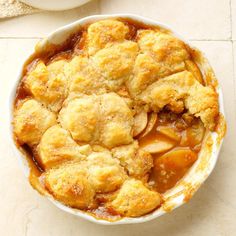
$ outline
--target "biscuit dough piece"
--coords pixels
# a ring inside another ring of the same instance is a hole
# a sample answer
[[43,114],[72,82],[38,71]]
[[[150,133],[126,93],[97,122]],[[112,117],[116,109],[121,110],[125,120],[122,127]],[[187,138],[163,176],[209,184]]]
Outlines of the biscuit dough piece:
[[85,96],[80,98],[76,98],[68,101],[68,104],[65,105],[60,112],[59,119],[61,123],[63,128],[69,130],[73,138],[77,141],[91,142],[99,144],[100,143],[104,145],[109,148],[119,145],[126,144],[132,142],[132,134],[133,118],[132,113],[128,106],[123,98],[114,93],[109,93],[98,96]]
[[40,163],[45,167],[43,168],[48,169],[54,166],[63,162],[75,159],[79,161],[79,160],[83,160],[86,158],[86,154],[90,153],[92,148],[88,145],[80,146],[71,138],[70,133],[66,130],[60,127],[60,125],[56,125],[51,127],[44,133],[44,134],[37,149],[40,160]]
[[162,77],[181,71],[185,69],[185,63],[184,61],[188,59],[189,55],[185,46],[184,42],[181,41],[173,36],[169,34],[163,33],[159,31],[147,30],[140,30],[138,33],[138,43],[142,53],[147,53],[153,57],[159,65],[160,69],[158,73],[158,77]]
[[112,201],[111,206],[119,213],[124,216],[135,217],[143,215],[153,210],[158,207],[161,203],[161,197],[159,193],[149,190],[140,180],[130,179],[125,181],[120,190],[116,198]]
[[98,131],[96,128],[98,120],[98,114],[97,97],[93,96],[85,96],[81,98],[76,98],[68,102],[61,110],[59,115],[59,119],[63,128],[69,130],[74,140],[83,142],[89,142],[97,139]]
[[137,141],[135,141],[131,144],[127,145],[125,145],[113,148],[112,151],[113,156],[119,160],[121,165],[125,168],[129,175],[140,179],[146,175],[150,170],[153,166],[153,160],[151,155],[147,152],[140,150],[139,151],[139,146]]
[[117,190],[122,184],[124,181],[126,177],[126,175],[123,168],[119,165],[119,161],[118,160],[113,158],[109,152],[95,152],[88,156],[87,161],[89,173],[89,180],[96,192],[101,193],[105,193]]
[[127,80],[131,73],[132,72],[135,59],[138,53],[138,47],[137,43],[130,41],[125,41],[121,43],[115,43],[107,45],[107,47],[101,50],[93,56],[92,60],[93,60],[95,67],[99,69],[104,77],[106,78],[106,80],[110,81],[110,87],[113,91],[118,89],[123,82]]
[[161,79],[147,87],[147,88],[141,95],[141,100],[145,102],[150,105],[151,109],[158,111],[167,105],[172,112],[183,112],[184,107],[188,109],[189,113],[201,119],[205,126],[211,130],[214,130],[216,122],[218,115],[218,106],[217,95],[214,90],[210,87],[205,87],[197,81],[191,73],[186,71],[184,71],[172,75],[165,78]]
[[53,111],[58,111],[61,107],[63,102],[67,95],[68,85],[68,81],[64,73],[64,68],[67,62],[63,60],[57,60],[59,61],[52,62],[47,66],[41,61],[38,62],[36,66],[29,74],[24,81],[26,87],[32,94],[36,99],[43,103],[49,108]]
[[85,94],[89,95],[94,94],[101,94],[106,92],[107,90],[105,80],[104,78],[99,71],[99,70],[92,66],[92,62],[87,58],[83,56],[75,56],[67,65],[65,69],[66,73],[66,74],[71,82],[70,87],[70,94],[72,95]]
[[55,114],[51,112],[34,99],[28,99],[30,100],[25,100],[23,103],[18,106],[14,113],[14,133],[16,134],[17,138],[20,143],[26,143],[31,146],[36,145],[38,144],[44,132],[50,127],[56,124],[56,118]]
[[80,163],[70,163],[68,164],[63,164],[56,168],[51,169],[45,173],[45,178],[44,180],[45,186],[48,190],[57,200],[62,202],[66,205],[77,208],[82,209],[92,208],[94,205],[94,200],[95,192],[92,186],[88,180],[88,176],[87,169]]
[[123,23],[119,21],[115,20],[102,20],[91,24],[88,28],[88,36],[87,34],[88,40],[88,51],[91,56],[101,49],[105,47],[107,43],[116,42],[118,42],[124,40],[126,36],[129,31],[129,28]]
[[132,127],[134,122],[133,119],[133,115],[131,111],[123,98],[114,93],[109,93],[101,96],[101,103],[100,114],[102,119],[101,122],[101,134],[100,139],[103,144],[109,148],[115,147],[115,146],[127,144],[131,143],[133,139],[132,136]]
[[151,55],[145,53],[143,54],[139,54],[136,59],[135,61],[134,68],[134,75],[130,77],[130,78],[127,82],[127,86],[131,95],[135,98],[135,96],[139,94],[144,90],[145,90],[147,86],[154,82],[163,74],[162,71],[163,69],[160,63],[158,63],[153,59]]

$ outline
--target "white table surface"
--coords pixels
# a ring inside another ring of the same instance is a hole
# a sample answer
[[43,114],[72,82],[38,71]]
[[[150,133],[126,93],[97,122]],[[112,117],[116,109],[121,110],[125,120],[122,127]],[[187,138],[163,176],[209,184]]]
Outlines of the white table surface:
[[[101,1],[94,1],[79,8],[63,12],[45,12],[33,15],[9,19],[0,21],[0,236],[19,236],[23,235],[38,236],[70,236],[79,235],[130,236],[173,235],[190,236],[213,235],[232,236],[236,235],[236,124],[236,95],[235,91],[236,53],[236,0],[141,0],[105,0]],[[111,226],[101,226],[82,220],[63,212],[58,209],[32,189],[24,176],[21,168],[13,153],[8,136],[8,105],[9,93],[16,78],[16,73],[22,60],[33,48],[37,40],[58,27],[88,15],[101,13],[134,13],[149,17],[168,24],[174,29],[187,38],[195,45],[205,52],[211,63],[222,86],[225,100],[225,107],[228,125],[228,132],[223,145],[218,162],[214,171],[190,202],[180,208],[153,221],[137,225]]]

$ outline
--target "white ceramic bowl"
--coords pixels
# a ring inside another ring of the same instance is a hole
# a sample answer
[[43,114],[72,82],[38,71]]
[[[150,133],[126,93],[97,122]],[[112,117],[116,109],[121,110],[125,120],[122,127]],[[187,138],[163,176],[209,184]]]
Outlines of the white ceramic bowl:
[[23,2],[33,7],[45,10],[53,11],[57,11],[66,10],[78,7],[86,3],[91,0],[54,0],[21,0],[21,2]]
[[[99,224],[110,225],[121,224],[140,223],[148,221],[158,217],[180,206],[190,199],[200,186],[207,178],[210,174],[215,166],[223,139],[225,127],[223,121],[218,129],[222,132],[209,132],[204,139],[203,146],[198,159],[184,178],[173,188],[164,194],[165,202],[160,208],[144,216],[133,218],[122,218],[121,220],[113,222],[97,219],[91,215],[83,211],[70,208],[53,199],[50,195],[45,196],[59,208],[67,212],[82,218]],[[37,51],[45,50],[48,44],[52,43],[55,44],[59,44],[65,41],[69,35],[77,31],[79,27],[87,23],[107,18],[129,18],[150,25],[159,26],[170,30],[178,38],[179,38],[196,51],[200,59],[198,63],[203,75],[211,73],[214,78],[214,74],[208,62],[202,53],[195,48],[188,42],[176,33],[172,31],[169,27],[159,22],[136,15],[126,14],[117,14],[115,15],[97,15],[86,17],[70,24],[60,28],[53,32],[46,38],[40,41],[35,47]],[[23,167],[26,176],[28,177],[30,172],[29,165],[24,155],[18,150],[13,141],[12,142],[17,156]],[[15,87],[13,88],[10,100],[10,118],[12,121],[12,108],[17,86],[21,78],[22,71],[24,62],[31,56],[27,57],[25,61],[22,61],[22,66],[15,83]],[[219,94],[219,101],[220,111],[224,116],[223,99],[221,90],[218,85],[217,90]],[[12,126],[10,131],[12,135]]]

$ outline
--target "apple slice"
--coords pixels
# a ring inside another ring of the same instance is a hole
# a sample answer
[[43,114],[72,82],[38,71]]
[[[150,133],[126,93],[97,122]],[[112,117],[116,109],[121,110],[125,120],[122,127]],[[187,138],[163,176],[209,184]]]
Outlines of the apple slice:
[[140,138],[143,138],[144,137],[151,132],[155,125],[157,121],[157,113],[151,113],[148,118],[148,123],[145,130],[144,130],[142,134],[141,132]]
[[201,71],[200,70],[196,64],[192,61],[190,60],[186,60],[185,63],[186,69],[191,72],[196,79],[202,84],[204,84],[204,83]]
[[172,150],[167,153],[166,153],[158,158],[156,158],[154,162],[154,166],[151,178],[151,180],[155,182],[155,186],[157,191],[162,193],[173,187],[186,173],[193,164],[197,159],[197,154],[188,148],[180,148],[182,149],[178,149]]
[[189,145],[192,147],[196,146],[196,145],[200,144],[203,139],[205,131],[205,129],[203,123],[199,120],[196,122],[190,127],[186,130],[186,134],[188,141]]
[[197,154],[188,148],[183,148],[179,149],[176,149],[169,152],[156,159],[155,164],[161,166],[162,163],[166,169],[174,171],[181,169],[189,168],[197,159]]
[[172,128],[165,126],[158,126],[156,130],[160,133],[173,140],[177,142],[179,142],[181,138],[180,134]]
[[147,125],[148,120],[147,116],[147,112],[143,111],[141,111],[141,112],[135,115],[134,120],[134,128],[133,135],[134,137],[138,135],[144,130]]
[[180,146],[189,146],[187,135],[186,133],[187,133],[185,129],[182,133],[181,141],[180,142]]
[[153,140],[149,142],[143,143],[145,144],[140,143],[141,148],[145,151],[150,153],[153,154],[161,153],[169,150],[175,146],[173,142],[170,141],[154,139],[155,140]]

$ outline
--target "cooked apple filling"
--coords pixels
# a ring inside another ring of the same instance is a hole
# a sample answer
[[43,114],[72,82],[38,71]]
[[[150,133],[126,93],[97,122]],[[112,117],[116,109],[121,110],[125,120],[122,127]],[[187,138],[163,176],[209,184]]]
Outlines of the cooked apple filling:
[[36,53],[26,67],[16,95],[14,110],[14,133],[17,144],[28,152],[40,172],[39,177],[41,186],[57,200],[68,206],[86,211],[96,216],[107,220],[142,216],[160,207],[163,202],[162,194],[176,185],[198,158],[206,129],[214,132],[219,114],[218,107],[218,96],[213,86],[205,82],[205,78],[192,56],[190,48],[166,30],[137,24],[123,19],[108,19],[92,23],[71,37],[70,42],[59,47],[48,48],[48,53]]

